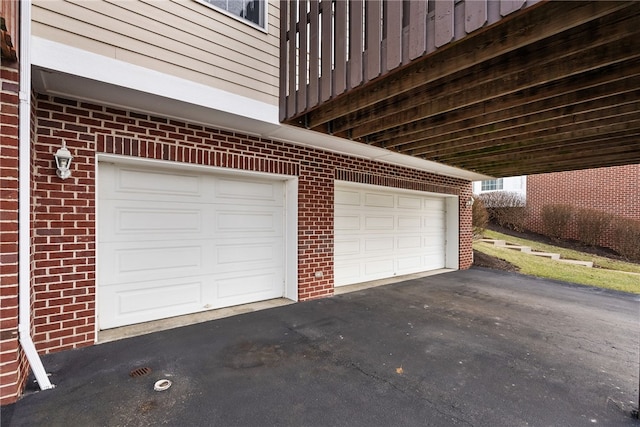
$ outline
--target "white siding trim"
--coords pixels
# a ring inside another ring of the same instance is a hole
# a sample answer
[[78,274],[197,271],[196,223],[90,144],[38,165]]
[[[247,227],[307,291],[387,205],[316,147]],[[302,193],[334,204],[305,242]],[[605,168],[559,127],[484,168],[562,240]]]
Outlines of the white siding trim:
[[180,101],[272,124],[278,124],[278,106],[265,103],[246,97],[135,65],[38,37],[32,36],[32,65],[102,82]]

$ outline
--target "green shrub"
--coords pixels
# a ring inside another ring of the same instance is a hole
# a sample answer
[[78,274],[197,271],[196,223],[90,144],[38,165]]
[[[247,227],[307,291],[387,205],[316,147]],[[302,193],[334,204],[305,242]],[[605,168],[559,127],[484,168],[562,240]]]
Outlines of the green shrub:
[[472,222],[474,237],[481,236],[485,231],[489,221],[489,216],[487,211],[482,200],[478,196],[474,196],[474,201],[472,207]]
[[592,209],[579,209],[575,211],[574,218],[578,240],[581,242],[591,246],[594,246],[599,243],[602,236],[611,223],[613,218],[612,214]]
[[523,231],[527,213],[524,199],[522,195],[515,192],[496,191],[481,194],[479,198],[483,203],[489,215],[489,220],[494,222],[503,227],[518,231]]
[[556,239],[562,237],[569,222],[573,214],[573,206],[562,204],[554,204],[552,205],[546,205],[542,207],[541,216],[542,223],[546,234],[551,237]]
[[612,234],[614,250],[615,250],[622,256],[629,260],[640,262],[640,221],[625,218],[615,217],[612,223]]

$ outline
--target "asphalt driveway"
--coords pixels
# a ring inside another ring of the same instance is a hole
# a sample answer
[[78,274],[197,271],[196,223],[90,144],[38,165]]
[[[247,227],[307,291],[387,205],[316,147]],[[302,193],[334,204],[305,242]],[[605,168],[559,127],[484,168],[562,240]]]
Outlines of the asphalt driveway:
[[[531,278],[515,274],[474,268],[242,315],[47,356],[42,359],[56,389],[29,394],[14,405],[2,408],[2,426],[133,426],[137,425],[210,426],[525,426],[640,425],[628,415],[638,402],[640,298],[634,296]],[[153,391],[154,382],[162,378],[170,379],[173,385],[165,391]],[[131,370],[148,367],[151,373],[130,377]]]

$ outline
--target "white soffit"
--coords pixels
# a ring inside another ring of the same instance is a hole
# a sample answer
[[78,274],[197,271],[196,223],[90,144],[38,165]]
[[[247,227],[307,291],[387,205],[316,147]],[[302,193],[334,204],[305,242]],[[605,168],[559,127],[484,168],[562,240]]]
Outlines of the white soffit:
[[412,168],[471,181],[490,179],[489,176],[394,152],[384,149],[280,123],[278,119],[278,106],[266,103],[201,84],[34,36],[32,42],[33,86],[38,92],[67,97],[184,120],[284,141],[343,154]]

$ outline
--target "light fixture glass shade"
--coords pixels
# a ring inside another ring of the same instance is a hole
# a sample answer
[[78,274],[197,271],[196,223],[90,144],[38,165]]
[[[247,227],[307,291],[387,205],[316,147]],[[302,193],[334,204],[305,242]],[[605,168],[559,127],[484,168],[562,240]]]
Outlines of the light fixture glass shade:
[[63,179],[67,179],[71,176],[70,167],[73,157],[70,152],[66,147],[66,143],[63,139],[62,147],[57,150],[54,156],[55,158],[57,170],[56,174],[59,178]]

